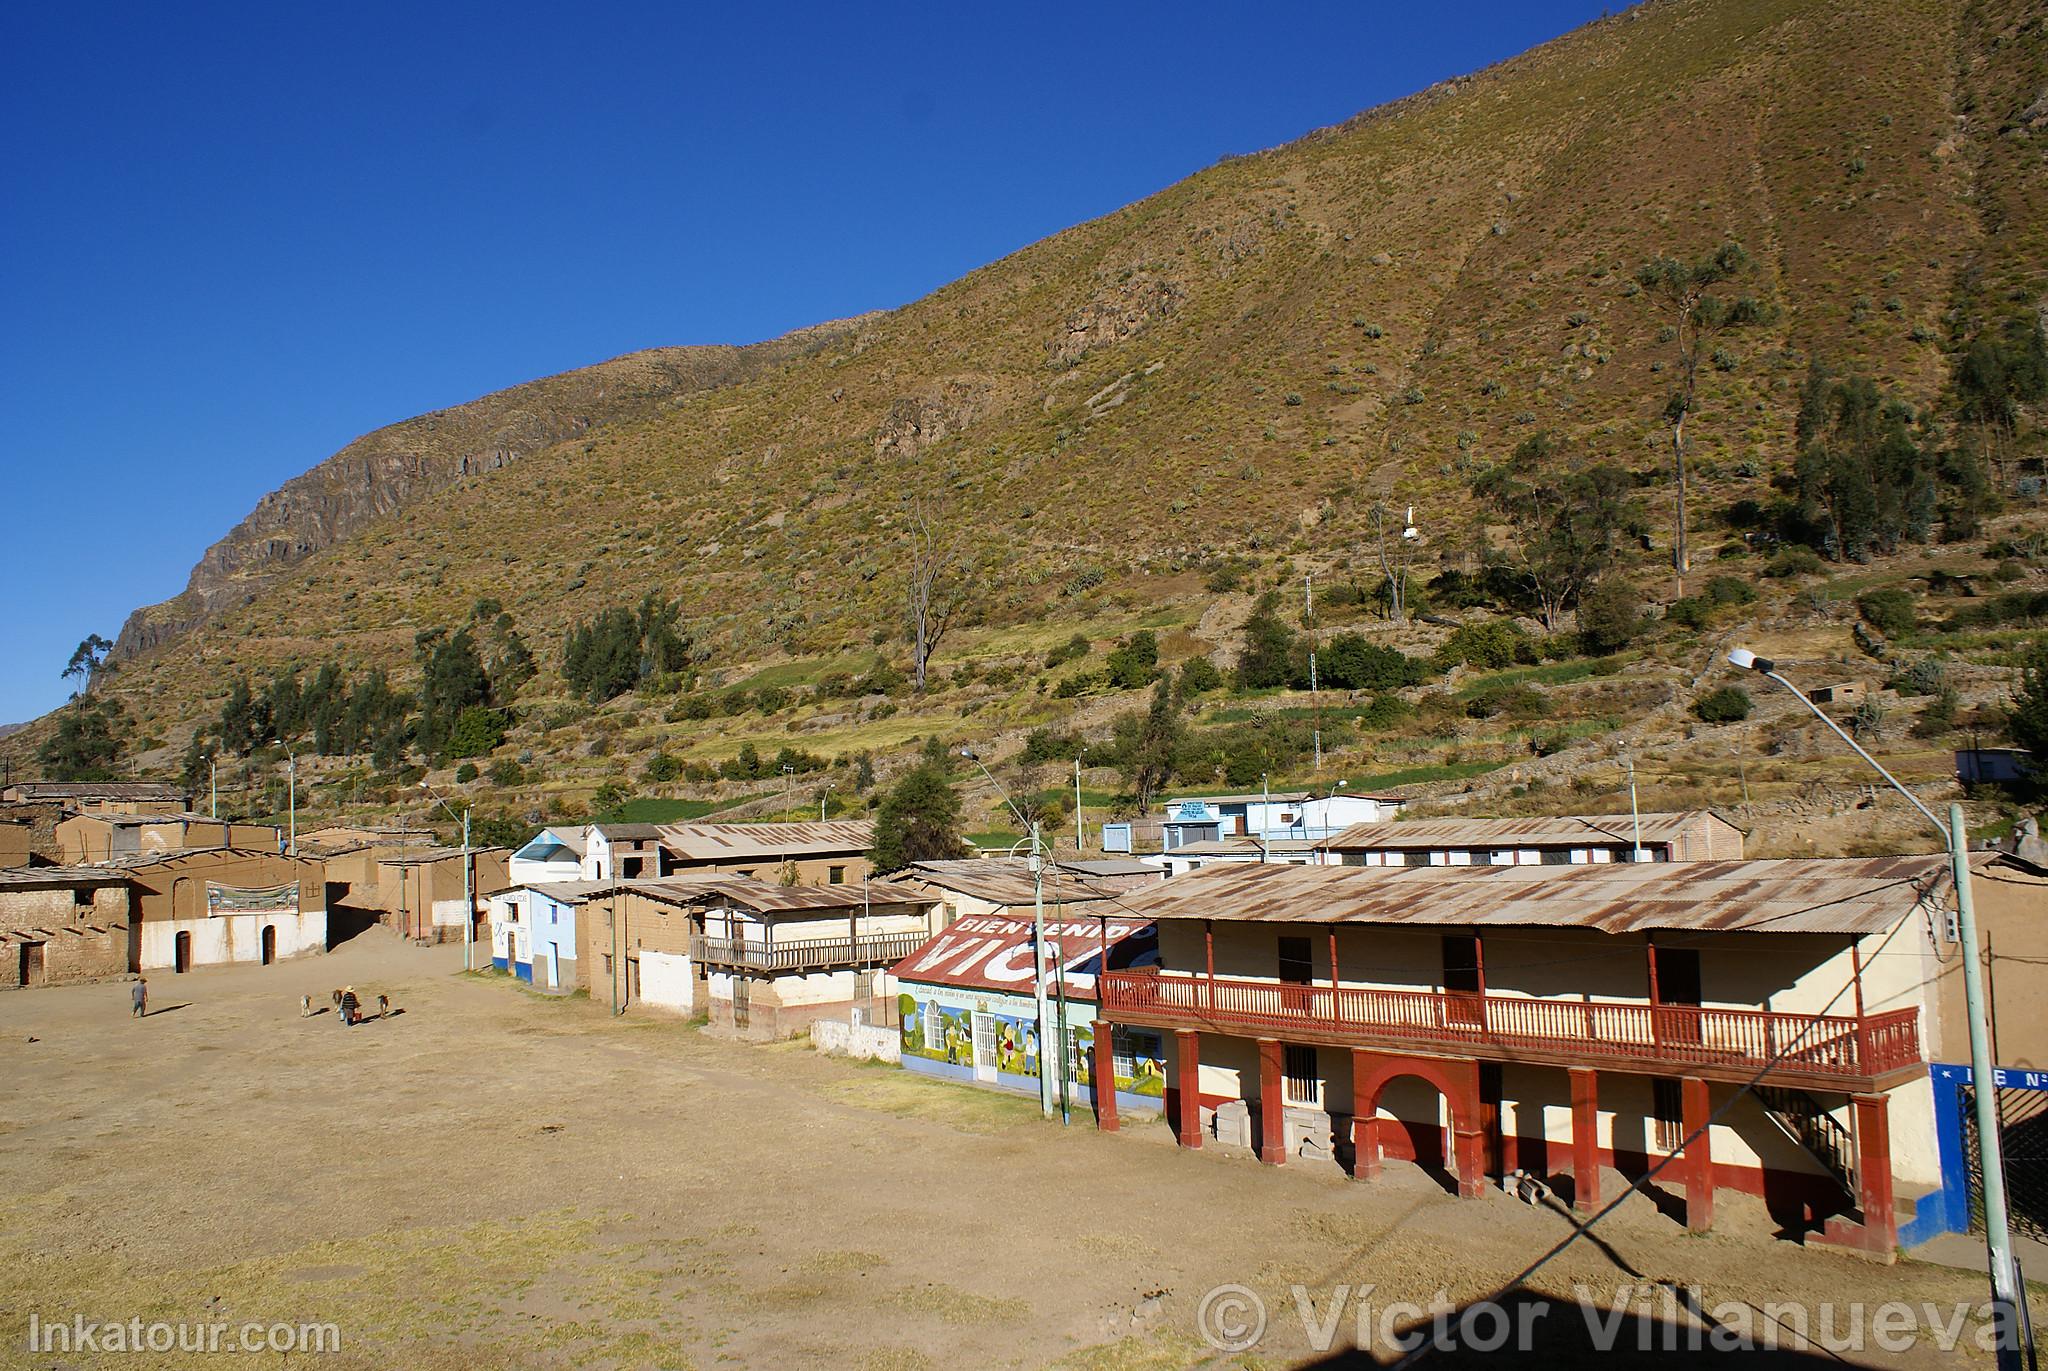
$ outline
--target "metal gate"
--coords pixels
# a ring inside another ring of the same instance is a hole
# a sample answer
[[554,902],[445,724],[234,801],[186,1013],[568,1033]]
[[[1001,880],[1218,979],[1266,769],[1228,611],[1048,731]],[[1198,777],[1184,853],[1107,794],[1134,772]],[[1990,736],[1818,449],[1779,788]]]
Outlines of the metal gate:
[[[2048,1241],[2048,1091],[1998,1087],[2009,1214],[2013,1230],[2038,1240]],[[1974,1088],[1964,1084],[1960,1091],[1972,1230],[1984,1231],[1981,1159],[1978,1148]]]

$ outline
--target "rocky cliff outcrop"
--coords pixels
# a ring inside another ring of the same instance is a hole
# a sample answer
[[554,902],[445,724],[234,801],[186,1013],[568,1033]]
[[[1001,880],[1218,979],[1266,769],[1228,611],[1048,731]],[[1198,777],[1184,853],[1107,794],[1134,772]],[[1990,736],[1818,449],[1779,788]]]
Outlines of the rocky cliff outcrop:
[[508,389],[452,408],[409,419],[363,436],[263,498],[243,520],[204,553],[180,596],[135,610],[122,626],[112,656],[123,661],[175,640],[233,606],[251,601],[293,564],[463,478],[499,470],[532,454],[604,426],[651,418],[685,395],[749,379],[867,321],[865,317],[809,327],[774,340],[745,346],[672,347],[644,351]]

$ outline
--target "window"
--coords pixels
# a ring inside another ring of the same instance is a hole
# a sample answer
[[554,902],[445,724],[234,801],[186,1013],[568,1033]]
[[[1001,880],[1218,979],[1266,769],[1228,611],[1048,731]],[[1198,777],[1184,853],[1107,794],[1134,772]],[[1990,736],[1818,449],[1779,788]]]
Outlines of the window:
[[1431,854],[1425,850],[1411,850],[1403,853],[1403,865],[1409,867],[1423,867],[1431,864]]
[[1343,852],[1340,858],[1340,865],[1354,867],[1363,867],[1367,865],[1366,853],[1361,852]]
[[642,874],[643,864],[643,858],[636,856],[624,858],[621,865],[623,879],[636,879]]
[[1312,1046],[1288,1044],[1284,1049],[1284,1098],[1286,1103],[1317,1107],[1321,1102],[1321,1083],[1317,1069],[1317,1050]]
[[1667,1154],[1675,1152],[1684,1140],[1682,1084],[1677,1080],[1669,1078],[1654,1078],[1652,1110],[1654,1147]]
[[90,888],[82,887],[74,887],[72,892],[74,906],[90,908],[94,901],[94,893]]
[[845,883],[845,876],[846,868],[842,866],[828,866],[828,885],[841,885]]
[[1447,992],[1469,994],[1477,994],[1481,989],[1478,939],[1476,935],[1451,934],[1442,936],[1443,981]]
[[1572,864],[1572,852],[1568,849],[1543,849],[1540,853],[1540,865],[1567,865]]
[[1307,937],[1283,936],[1278,939],[1278,978],[1282,983],[1306,985],[1313,980],[1312,950],[1310,941]]

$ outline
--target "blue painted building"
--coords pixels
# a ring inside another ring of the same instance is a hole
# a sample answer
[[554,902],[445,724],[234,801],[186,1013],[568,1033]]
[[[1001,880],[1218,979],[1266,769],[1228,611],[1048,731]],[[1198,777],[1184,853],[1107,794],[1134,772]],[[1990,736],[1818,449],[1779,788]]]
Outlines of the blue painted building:
[[581,896],[608,883],[578,882],[539,882],[492,893],[488,898],[492,965],[540,989],[567,993],[586,986],[577,958],[576,915]]

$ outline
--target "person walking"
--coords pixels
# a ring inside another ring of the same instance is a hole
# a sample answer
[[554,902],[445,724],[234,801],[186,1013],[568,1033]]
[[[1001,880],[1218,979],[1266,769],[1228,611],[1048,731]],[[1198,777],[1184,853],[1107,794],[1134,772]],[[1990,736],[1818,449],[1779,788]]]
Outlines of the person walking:
[[131,988],[131,1017],[145,1017],[147,1012],[147,989],[146,978],[138,978]]
[[341,1021],[345,1027],[354,1025],[358,1020],[360,1004],[354,988],[351,986],[344,989],[340,1005]]

